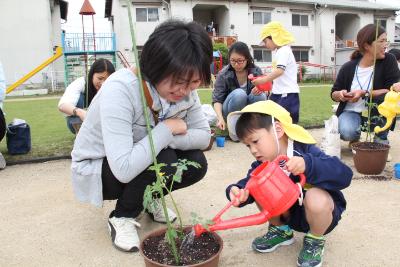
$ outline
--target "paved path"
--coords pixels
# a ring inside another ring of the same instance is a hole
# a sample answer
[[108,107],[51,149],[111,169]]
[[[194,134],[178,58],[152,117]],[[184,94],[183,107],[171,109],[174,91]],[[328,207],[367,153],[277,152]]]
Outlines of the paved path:
[[[114,202],[106,201],[101,209],[77,202],[73,195],[70,178],[70,160],[61,160],[47,163],[11,166],[0,172],[1,211],[0,222],[0,266],[129,266],[139,267],[144,266],[141,256],[137,253],[124,253],[117,250],[112,246],[106,224],[108,215],[113,208]],[[324,266],[400,266],[399,252],[400,220],[400,180],[375,181],[356,173],[351,186],[344,191],[348,204],[348,208],[338,226],[327,238]],[[227,184],[237,181],[246,173],[252,158],[245,146],[239,143],[227,142],[225,148],[214,148],[206,154],[209,164],[209,170],[205,178],[194,186],[175,192],[175,197],[183,214],[185,223],[190,224],[192,211],[205,218],[212,218],[226,203],[224,191]],[[254,238],[265,233],[267,226],[262,225],[219,232],[225,243],[220,263],[220,267],[279,266],[295,266],[296,259],[301,246],[302,234],[296,233],[296,241],[294,245],[281,248],[270,254],[254,253],[249,246]],[[391,153],[394,159],[400,160],[400,131],[396,131],[391,137],[392,145]],[[142,227],[139,233],[142,238],[145,233],[162,225],[151,222],[147,215],[143,215],[140,220]],[[231,209],[226,217],[237,217],[257,212],[253,205],[240,209]],[[351,154],[346,144],[342,143],[343,160],[352,166]],[[383,175],[391,179],[393,163],[389,163]],[[321,139],[322,130],[311,130],[317,141]]]

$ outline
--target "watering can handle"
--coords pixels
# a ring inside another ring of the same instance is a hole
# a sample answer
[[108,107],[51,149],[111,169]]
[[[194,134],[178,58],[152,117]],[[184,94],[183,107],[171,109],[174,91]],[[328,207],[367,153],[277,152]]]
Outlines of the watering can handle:
[[[279,167],[280,165],[280,161],[285,161],[286,163],[289,159],[289,157],[285,155],[279,155],[274,161]],[[300,182],[298,182],[302,185],[300,186],[304,186],[306,179],[305,175],[302,173],[298,175],[300,178]]]

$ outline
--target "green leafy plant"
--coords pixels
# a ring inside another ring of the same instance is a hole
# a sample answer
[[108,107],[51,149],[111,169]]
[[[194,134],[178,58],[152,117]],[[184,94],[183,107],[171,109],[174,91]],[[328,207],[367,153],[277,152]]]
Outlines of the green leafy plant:
[[226,44],[222,43],[214,43],[213,46],[213,50],[216,51],[220,51],[222,55],[223,61],[223,65],[229,64],[228,63],[228,48]]
[[[148,210],[153,205],[157,205],[157,198],[161,199],[164,215],[167,220],[167,230],[165,235],[165,239],[169,245],[174,256],[176,263],[180,264],[180,258],[176,244],[176,239],[180,239],[183,240],[184,236],[182,219],[181,214],[173,197],[172,192],[174,182],[181,183],[182,179],[182,174],[191,166],[196,168],[200,168],[200,164],[184,159],[177,159],[179,161],[170,165],[177,168],[173,175],[166,175],[161,169],[167,165],[163,163],[155,163],[148,169],[156,172],[157,177],[157,181],[147,186],[144,193],[143,204],[144,208]],[[168,215],[165,202],[164,192],[167,192],[178,218],[179,227],[175,228],[170,221]]]

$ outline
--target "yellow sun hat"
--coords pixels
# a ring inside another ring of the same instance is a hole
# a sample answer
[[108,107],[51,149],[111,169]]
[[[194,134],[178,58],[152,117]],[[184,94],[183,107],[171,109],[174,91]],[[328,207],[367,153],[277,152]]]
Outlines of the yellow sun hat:
[[287,136],[291,139],[302,143],[309,144],[315,144],[316,142],[314,138],[302,127],[296,124],[293,124],[292,119],[288,111],[278,104],[270,100],[260,101],[246,106],[240,111],[232,112],[228,115],[227,122],[230,138],[233,140],[239,140],[236,134],[236,123],[240,116],[244,113],[256,113],[267,114],[271,116],[280,122]]
[[265,38],[270,36],[275,44],[278,46],[283,46],[294,42],[295,40],[292,34],[286,30],[280,22],[276,21],[272,21],[267,24],[263,26],[260,35],[261,41],[264,41]]

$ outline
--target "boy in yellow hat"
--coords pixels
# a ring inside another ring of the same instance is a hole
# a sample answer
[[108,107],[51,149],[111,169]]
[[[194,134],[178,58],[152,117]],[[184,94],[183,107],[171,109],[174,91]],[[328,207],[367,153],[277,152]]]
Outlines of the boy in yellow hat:
[[297,83],[297,67],[295,58],[290,46],[294,41],[293,35],[284,28],[280,22],[272,21],[271,22],[263,26],[260,36],[262,41],[260,45],[265,47],[273,52],[273,63],[272,61],[273,71],[269,74],[252,81],[255,86],[273,81],[272,93],[269,98],[271,100],[279,104],[289,111],[294,122],[297,123],[299,119],[300,100],[299,99],[299,87]]
[[227,198],[234,201],[234,206],[243,206],[255,202],[245,187],[250,177],[251,172],[263,162],[272,161],[279,155],[287,155],[289,160],[279,164],[295,183],[298,179],[297,175],[304,173],[306,177],[306,184],[303,190],[304,200],[302,205],[296,202],[292,207],[281,215],[270,219],[268,232],[264,235],[255,239],[252,244],[252,248],[259,252],[272,252],[279,246],[292,244],[294,240],[293,230],[306,233],[297,263],[298,266],[321,266],[325,240],[324,236],[335,228],[346,206],[346,201],[341,190],[349,186],[353,174],[351,169],[335,157],[328,156],[315,146],[315,140],[305,129],[298,125],[293,124],[289,112],[272,101],[268,100],[258,102],[247,106],[240,111],[229,113],[227,120],[230,136],[238,139],[247,146],[256,160],[252,165],[245,178],[227,187],[226,192]]

